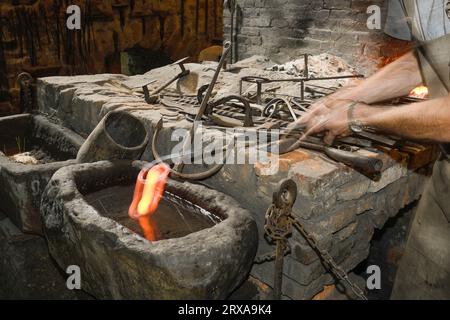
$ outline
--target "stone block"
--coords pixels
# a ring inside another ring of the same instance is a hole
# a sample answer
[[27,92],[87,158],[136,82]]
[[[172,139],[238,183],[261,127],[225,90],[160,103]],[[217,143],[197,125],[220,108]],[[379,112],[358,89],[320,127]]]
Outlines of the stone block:
[[[23,232],[38,234],[42,234],[42,227],[39,209],[42,193],[51,177],[59,168],[75,163],[76,155],[83,142],[82,138],[73,132],[57,124],[42,116],[25,114],[21,115],[0,118],[0,134],[4,139],[3,143],[8,144],[17,139],[17,145],[9,146],[15,149],[10,153],[6,149],[7,154],[0,152],[0,208],[16,225]],[[9,156],[31,151],[30,146],[39,147],[48,159],[45,163],[19,163]]]

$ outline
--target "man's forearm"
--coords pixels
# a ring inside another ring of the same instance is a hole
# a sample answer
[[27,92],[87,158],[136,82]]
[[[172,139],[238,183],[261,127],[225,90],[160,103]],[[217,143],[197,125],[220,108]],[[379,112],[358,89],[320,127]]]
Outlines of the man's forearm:
[[404,137],[410,139],[438,142],[450,142],[450,95],[446,97],[398,107],[375,107],[365,106],[355,109],[355,117],[361,120],[362,122],[378,131]]
[[392,63],[386,66],[376,73],[362,82],[356,87],[338,92],[331,97],[334,99],[346,99],[355,101],[359,101],[370,104],[406,95],[413,89],[422,83],[420,69],[415,54],[410,52]]

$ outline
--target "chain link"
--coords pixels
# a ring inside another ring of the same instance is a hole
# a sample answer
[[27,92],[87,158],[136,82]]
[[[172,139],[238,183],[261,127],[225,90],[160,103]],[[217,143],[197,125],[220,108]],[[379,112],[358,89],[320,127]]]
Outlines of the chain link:
[[[328,266],[328,270],[336,276],[340,280],[346,282],[349,286],[351,290],[359,299],[364,300],[368,300],[363,291],[360,287],[349,278],[348,273],[339,266],[329,252],[325,250],[320,248],[316,240],[304,227],[296,217],[290,215],[290,219],[293,225],[300,233],[305,239],[313,250],[318,254],[323,261]],[[266,262],[271,262],[276,260],[277,256],[276,251],[257,256],[254,263],[258,264],[262,264]],[[277,241],[285,241],[285,245],[284,256],[285,256],[291,253],[291,249],[288,241],[285,237],[284,239],[277,239]],[[265,216],[270,216],[270,211],[274,210],[275,207],[272,204]],[[277,269],[276,272],[280,272]]]
[[350,280],[348,275],[336,262],[329,252],[319,247],[317,242],[313,236],[309,234],[300,222],[296,218],[291,215],[293,225],[302,235],[314,251],[316,251],[329,268],[329,271],[333,273],[338,279],[347,283],[352,291],[359,299],[364,300],[368,300],[363,291],[357,284]]
[[281,295],[283,264],[284,256],[290,253],[290,248],[288,239],[292,234],[293,226],[302,235],[313,250],[317,253],[319,257],[325,264],[329,272],[335,275],[338,279],[347,283],[355,296],[362,300],[368,300],[363,291],[357,284],[351,281],[346,271],[338,265],[330,253],[326,250],[320,248],[315,238],[308,232],[297,218],[292,215],[292,208],[295,202],[297,194],[297,188],[295,183],[291,180],[285,180],[281,185],[279,191],[275,192],[273,196],[273,202],[266,212],[265,217],[265,236],[269,243],[276,244],[276,251],[261,255],[256,258],[255,263],[258,264],[275,260],[274,295],[274,299],[279,299]]

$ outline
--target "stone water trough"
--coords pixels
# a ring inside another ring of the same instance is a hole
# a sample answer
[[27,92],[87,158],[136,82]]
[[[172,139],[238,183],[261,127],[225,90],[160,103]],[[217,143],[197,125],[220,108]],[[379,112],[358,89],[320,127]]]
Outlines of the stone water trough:
[[128,208],[133,198],[134,184],[139,173],[146,163],[125,161],[102,161],[97,163],[79,164],[63,168],[54,175],[43,194],[41,208],[44,226],[44,233],[48,242],[50,253],[60,267],[64,269],[71,265],[79,265],[83,279],[81,288],[98,299],[222,299],[228,297],[247,277],[256,254],[258,239],[257,228],[251,214],[230,197],[206,187],[169,179],[166,186],[165,193],[156,212],[150,219],[156,234],[156,241],[149,241],[144,238],[137,222],[128,217]]
[[4,212],[21,231],[27,233],[42,234],[41,216],[39,210],[42,192],[53,174],[60,168],[74,163],[78,151],[84,141],[82,137],[72,131],[41,115],[24,114],[0,118],[0,186],[0,211]]

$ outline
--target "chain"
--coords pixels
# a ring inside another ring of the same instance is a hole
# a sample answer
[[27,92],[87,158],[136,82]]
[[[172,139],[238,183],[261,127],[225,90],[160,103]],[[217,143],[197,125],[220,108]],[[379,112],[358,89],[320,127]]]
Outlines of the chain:
[[[265,236],[269,242],[274,243],[278,240],[284,240],[285,242],[283,257],[291,253],[291,249],[287,238],[290,233],[292,228],[291,220],[288,213],[286,216],[289,219],[283,220],[284,228],[282,231],[280,225],[280,213],[276,214],[276,208],[273,203],[266,212],[265,217]],[[276,251],[275,251],[260,255],[256,257],[254,262],[257,264],[262,264],[266,262],[270,262],[276,260]]]
[[329,271],[333,273],[338,279],[347,283],[352,291],[359,299],[364,300],[368,300],[363,291],[357,284],[350,280],[348,275],[336,262],[329,252],[319,247],[317,242],[313,236],[309,234],[306,230],[296,218],[291,215],[292,222],[294,227],[299,231],[306,240],[313,250],[316,251],[329,268]]
[[276,244],[276,251],[256,257],[255,263],[258,264],[275,260],[274,289],[274,299],[281,298],[282,277],[284,256],[290,253],[290,248],[288,238],[291,236],[293,227],[298,230],[310,246],[319,256],[326,265],[328,271],[335,275],[338,279],[347,283],[354,294],[361,300],[368,300],[363,291],[357,284],[351,281],[346,271],[338,265],[334,259],[328,251],[320,248],[315,238],[308,232],[297,218],[292,215],[292,208],[295,202],[297,194],[297,188],[295,183],[291,180],[287,180],[282,182],[278,191],[273,194],[273,202],[266,212],[265,217],[265,236],[269,243]]

